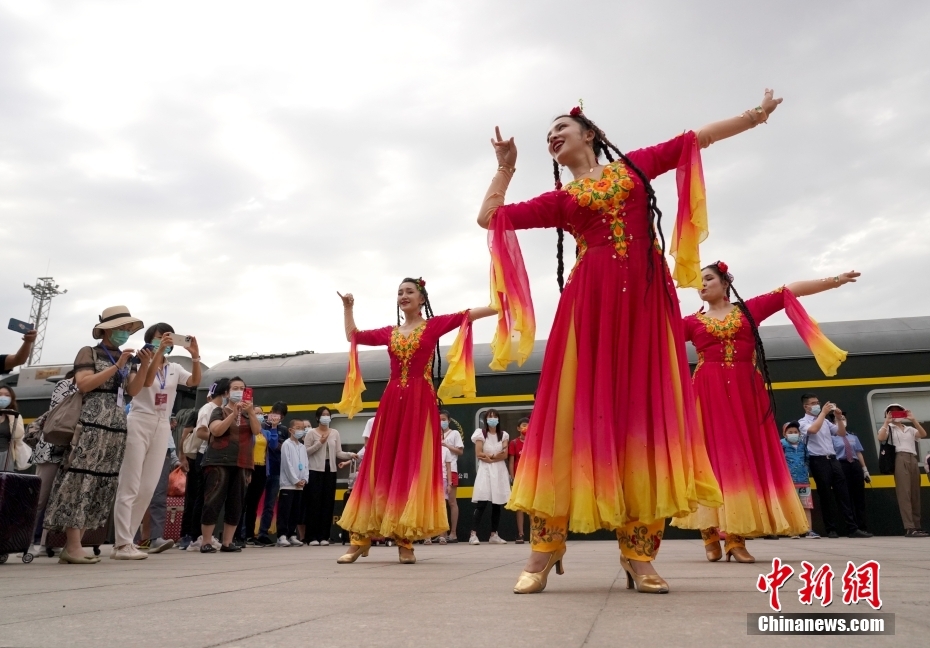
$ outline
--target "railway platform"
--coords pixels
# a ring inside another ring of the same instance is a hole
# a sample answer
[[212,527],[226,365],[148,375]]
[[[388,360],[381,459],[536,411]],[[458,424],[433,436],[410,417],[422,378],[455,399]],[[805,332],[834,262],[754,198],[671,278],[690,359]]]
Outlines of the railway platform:
[[[90,566],[59,565],[56,558],[37,557],[32,564],[22,564],[14,554],[0,569],[0,647],[129,646],[136,648],[184,648],[296,646],[442,646],[486,648],[533,646],[798,646],[925,645],[930,630],[930,540],[880,536],[872,539],[754,540],[746,545],[759,561],[755,564],[707,563],[700,540],[671,540],[663,543],[657,569],[670,581],[670,594],[646,595],[627,590],[615,542],[570,541],[563,577],[552,574],[543,594],[518,596],[510,592],[530,546],[417,545],[417,565],[399,565],[395,548],[373,547],[369,556],[352,565],[336,565],[343,546],[246,549],[240,554],[201,554],[172,550],[137,562],[108,560],[109,547],[104,547],[102,563]],[[842,576],[848,560],[857,565],[873,559],[879,561],[882,612],[895,614],[895,636],[747,636],[747,612],[770,613],[768,595],[756,590],[758,576],[769,571],[774,556],[795,568],[794,575],[779,592],[784,612],[872,612],[866,602],[846,606],[842,600]],[[801,605],[798,599],[802,559],[815,565],[830,564],[835,574],[831,607]]]

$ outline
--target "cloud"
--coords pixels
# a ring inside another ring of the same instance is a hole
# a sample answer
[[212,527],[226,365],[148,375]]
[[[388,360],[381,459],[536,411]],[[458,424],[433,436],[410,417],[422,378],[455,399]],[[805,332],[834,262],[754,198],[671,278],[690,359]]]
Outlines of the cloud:
[[[70,292],[54,301],[43,362],[68,361],[85,342],[100,309],[122,302],[148,323],[163,320],[200,339],[205,362],[214,363],[234,353],[345,349],[338,290],[355,292],[359,325],[375,327],[393,321],[395,286],[404,275],[426,276],[437,313],[486,304],[488,264],[484,233],[474,222],[495,163],[488,141],[495,125],[516,138],[521,156],[507,199],[527,199],[552,187],[551,165],[543,140],[550,119],[584,99],[587,110],[623,149],[643,147],[754,106],[768,85],[787,98],[768,124],[704,152],[712,231],[701,255],[728,260],[744,297],[796,280],[830,275],[852,268],[865,272],[860,283],[806,300],[812,315],[824,321],[927,314],[919,297],[930,293],[930,155],[925,126],[929,9],[916,1],[877,13],[869,2],[847,3],[842,11],[801,2],[736,8],[732,3],[464,3],[360,1],[355,3],[132,2],[0,3],[0,224],[7,281],[0,288],[9,315],[25,319],[31,297],[19,286],[49,272]],[[544,337],[557,306],[553,231],[520,233]],[[670,236],[676,198],[672,177],[655,183]],[[684,313],[700,306],[695,291],[680,291]],[[484,320],[475,339],[489,341],[494,326]]]

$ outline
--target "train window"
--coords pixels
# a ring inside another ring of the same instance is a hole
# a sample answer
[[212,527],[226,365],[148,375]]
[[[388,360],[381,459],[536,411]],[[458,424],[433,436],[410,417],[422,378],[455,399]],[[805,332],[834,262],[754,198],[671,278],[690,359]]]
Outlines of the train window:
[[[493,409],[499,413],[500,419],[500,426],[502,430],[508,432],[510,439],[518,438],[517,427],[519,420],[525,417],[530,417],[532,412],[532,407],[520,406],[483,408],[476,413],[476,420],[475,429],[479,428],[484,420],[487,411]],[[471,431],[466,431],[465,437],[471,438]]]
[[[930,387],[915,387],[911,388],[880,389],[871,391],[868,395],[868,401],[870,414],[873,425],[873,437],[877,449],[879,445],[877,434],[884,421],[884,412],[887,406],[893,403],[898,403],[912,412],[926,430],[930,424]],[[923,460],[930,451],[930,439],[918,439],[918,462],[922,469],[926,471],[926,466]]]

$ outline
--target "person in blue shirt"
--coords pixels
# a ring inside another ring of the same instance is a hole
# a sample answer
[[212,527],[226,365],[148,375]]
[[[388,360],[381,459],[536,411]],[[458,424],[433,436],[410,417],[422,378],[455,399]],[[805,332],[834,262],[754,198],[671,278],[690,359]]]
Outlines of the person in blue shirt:
[[[798,421],[791,421],[783,424],[783,438],[781,443],[790,474],[799,498],[807,516],[809,531],[804,537],[814,539],[821,537],[813,531],[811,522],[812,518],[813,500],[811,492],[808,464],[808,452],[806,444],[801,441],[799,425]],[[791,536],[796,539],[802,536]]]
[[271,410],[262,426],[263,433],[267,439],[266,476],[263,507],[256,543],[261,546],[272,546],[276,543],[269,533],[278,497],[280,479],[281,446],[290,436],[287,427],[283,422],[288,412],[288,405],[281,400],[272,405]]
[[865,509],[865,484],[872,482],[863,456],[863,447],[857,436],[847,430],[847,435],[832,437],[835,454],[844,474],[856,522],[859,528],[868,531]]

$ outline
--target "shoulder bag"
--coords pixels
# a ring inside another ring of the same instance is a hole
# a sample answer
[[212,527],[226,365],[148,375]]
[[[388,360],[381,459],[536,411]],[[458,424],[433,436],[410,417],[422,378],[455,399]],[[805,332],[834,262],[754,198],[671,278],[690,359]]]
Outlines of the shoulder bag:
[[885,441],[881,443],[879,453],[879,469],[882,474],[890,475],[894,474],[896,449],[893,443],[893,428],[889,423],[888,430],[888,435]]

